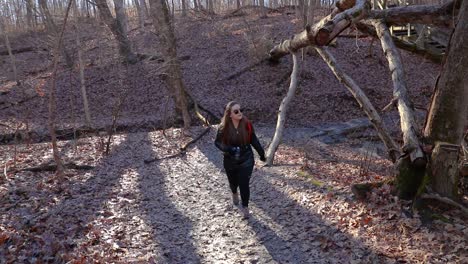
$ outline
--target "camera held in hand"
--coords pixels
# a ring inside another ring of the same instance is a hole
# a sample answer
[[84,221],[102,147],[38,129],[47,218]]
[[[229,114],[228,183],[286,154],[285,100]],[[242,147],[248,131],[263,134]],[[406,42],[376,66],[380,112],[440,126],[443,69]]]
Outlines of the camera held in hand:
[[240,158],[240,147],[234,147],[233,152],[234,156],[233,154],[235,160],[239,160]]

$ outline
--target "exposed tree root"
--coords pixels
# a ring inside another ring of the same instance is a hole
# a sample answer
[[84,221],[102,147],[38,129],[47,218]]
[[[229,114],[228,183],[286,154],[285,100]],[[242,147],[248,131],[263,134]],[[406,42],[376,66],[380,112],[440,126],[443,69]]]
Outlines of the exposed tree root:
[[423,199],[431,199],[439,201],[452,206],[457,207],[465,214],[468,215],[468,208],[467,208],[461,204],[456,202],[449,198],[440,196],[439,194],[435,193],[432,193],[428,194],[422,194],[421,197]]

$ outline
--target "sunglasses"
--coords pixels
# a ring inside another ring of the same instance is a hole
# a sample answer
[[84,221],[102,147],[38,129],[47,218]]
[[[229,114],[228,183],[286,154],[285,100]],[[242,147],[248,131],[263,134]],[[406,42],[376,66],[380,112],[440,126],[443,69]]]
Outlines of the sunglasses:
[[240,109],[236,110],[238,109],[234,110],[233,111],[234,114],[238,114],[242,112],[242,109]]

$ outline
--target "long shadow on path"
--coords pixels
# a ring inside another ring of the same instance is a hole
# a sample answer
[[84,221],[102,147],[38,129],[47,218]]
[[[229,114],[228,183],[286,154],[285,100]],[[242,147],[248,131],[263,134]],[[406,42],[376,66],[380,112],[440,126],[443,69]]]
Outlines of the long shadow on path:
[[[380,258],[375,253],[360,242],[335,227],[320,215],[304,207],[286,193],[287,179],[283,176],[262,168],[255,168],[253,175],[253,182],[251,186],[251,218],[247,221],[255,233],[258,241],[265,246],[273,260],[279,263],[348,263],[353,260],[357,260],[361,263],[368,263],[381,262]],[[218,169],[224,173],[222,162],[221,153],[215,148],[214,143],[200,149],[210,162],[214,164]],[[304,181],[305,188],[312,192],[316,191],[316,187]],[[212,133],[210,141],[214,137]]]
[[176,206],[179,201],[182,197],[169,190],[171,177],[176,177],[182,175],[172,175],[160,169],[169,164],[162,162],[155,162],[151,164],[143,164],[143,160],[155,155],[150,138],[149,134],[146,134],[139,145],[135,169],[139,176],[138,188],[142,198],[140,205],[140,210],[147,225],[151,226],[153,236],[159,251],[154,257],[158,263],[201,263],[192,236],[193,229],[191,220],[182,213]]

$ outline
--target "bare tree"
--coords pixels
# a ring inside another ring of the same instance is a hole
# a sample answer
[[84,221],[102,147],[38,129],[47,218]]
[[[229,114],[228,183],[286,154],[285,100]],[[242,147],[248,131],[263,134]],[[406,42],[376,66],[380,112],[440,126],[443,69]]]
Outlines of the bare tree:
[[435,191],[444,196],[457,200],[459,199],[459,195],[457,186],[459,181],[458,162],[458,154],[460,151],[468,115],[468,79],[467,75],[468,71],[468,41],[468,1],[465,0],[461,5],[460,11],[454,31],[449,44],[447,57],[441,73],[437,81],[425,128],[425,135],[428,140],[434,147],[431,157],[431,169],[429,172],[433,178],[432,186]]
[[16,64],[16,61],[14,55],[13,55],[7,31],[6,30],[2,19],[0,17],[0,37],[2,32],[3,33],[6,47],[7,47],[8,54],[10,58],[12,68],[15,82],[19,85],[20,83],[18,76]]
[[[51,78],[52,78],[52,84],[49,90],[49,106],[48,104],[49,112],[49,118],[48,122],[49,130],[51,137],[53,151],[53,155],[55,162],[57,166],[57,175],[62,176],[65,168],[62,160],[59,153],[57,142],[55,129],[56,115],[56,97],[55,92],[56,86],[56,82],[58,67],[59,56],[55,56],[53,70]],[[70,8],[73,0],[69,0],[66,12],[62,29],[57,39],[55,50],[55,54],[60,54],[61,47],[64,33],[67,21]]]
[[[84,73],[84,68],[81,44],[80,39],[79,33],[75,33],[78,52],[78,58],[79,66],[80,80],[80,84],[82,96],[84,111],[85,112],[86,124],[88,127],[92,127],[92,124],[90,112],[88,104],[88,100],[85,82]],[[76,29],[75,32],[79,32]]]
[[129,63],[135,63],[138,61],[137,57],[133,52],[125,30],[124,22],[118,19],[113,18],[108,6],[106,0],[95,0],[97,6],[101,17],[104,21],[104,22],[109,28],[113,34],[117,41],[119,48],[119,53],[124,61],[124,62]]
[[114,4],[114,7],[116,15],[116,20],[119,21],[120,21],[123,35],[127,36],[128,32],[128,25],[127,16],[125,12],[124,1],[125,0],[113,0]]
[[[375,11],[371,11],[369,3],[364,0],[339,0],[329,16],[325,17],[317,23],[276,46],[270,52],[270,59],[276,61],[284,55],[295,52],[304,47],[326,45],[353,23],[360,30],[368,34],[379,37],[383,49],[388,61],[393,83],[393,92],[394,98],[391,105],[395,105],[399,111],[403,136],[402,154],[397,161],[396,166],[398,170],[396,181],[399,196],[406,199],[414,197],[428,181],[423,181],[424,174],[427,170],[426,156],[421,147],[419,130],[415,120],[411,101],[406,90],[406,83],[402,64],[399,53],[391,37],[386,24],[417,23],[431,25],[448,26],[453,25],[452,16],[460,11],[459,21],[467,21],[466,11],[460,8],[460,1],[454,1],[439,5],[418,6]],[[436,173],[446,172],[446,168],[456,168],[457,155],[453,154],[459,150],[455,145],[461,140],[460,132],[464,129],[467,113],[467,104],[463,100],[466,96],[466,78],[463,73],[467,71],[467,59],[462,55],[467,53],[466,41],[461,41],[467,37],[468,31],[465,23],[457,23],[458,37],[454,33],[453,57],[447,61],[452,66],[447,66],[439,81],[439,88],[431,107],[431,114],[426,129],[426,133],[432,136],[433,140],[447,141],[452,145],[446,144],[437,146],[432,159],[436,169],[431,171]],[[453,195],[456,188],[453,179],[447,179],[440,176],[445,182],[439,184],[439,191],[446,195]],[[448,136],[446,127],[450,127],[452,132]],[[451,184],[451,188],[447,188],[447,181]],[[466,0],[462,4],[466,9]],[[451,122],[449,126],[445,122]]]
[[293,69],[291,75],[290,85],[287,94],[283,99],[279,107],[277,123],[275,133],[266,154],[267,158],[266,165],[272,165],[274,159],[275,153],[280,143],[282,136],[286,119],[287,112],[289,108],[289,105],[293,98],[297,87],[298,81],[297,77],[299,69],[299,65],[297,55],[296,53],[292,53],[293,61]]
[[140,2],[140,0],[134,0],[135,6],[136,6],[139,20],[140,27],[142,28],[146,25],[144,25],[146,18],[146,13]]
[[[51,13],[50,14],[49,8],[47,4],[47,0],[38,0],[39,5],[45,24],[46,27],[48,31],[54,38],[58,38],[58,36],[60,33]],[[60,45],[60,53],[64,56],[66,64],[68,68],[72,68],[73,66],[73,61],[69,53],[63,45]]]
[[186,0],[181,0],[182,8],[182,15],[184,18],[187,14]]
[[27,24],[30,29],[35,27],[35,18],[34,20],[35,15],[34,10],[35,10],[35,6],[34,0],[26,0],[26,8]]
[[167,64],[166,75],[167,73],[166,83],[171,93],[176,106],[176,111],[180,117],[182,115],[185,130],[187,130],[191,123],[191,119],[188,108],[188,98],[183,81],[180,63],[177,57],[176,41],[172,24],[170,20],[169,11],[167,6],[165,0],[150,0],[150,8],[154,26],[159,33],[161,41],[161,46],[160,50],[164,59]]

